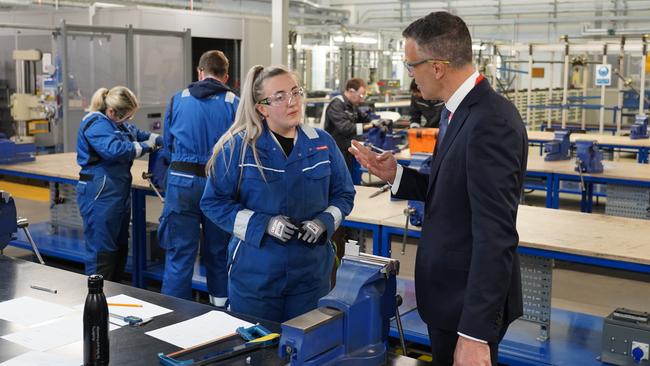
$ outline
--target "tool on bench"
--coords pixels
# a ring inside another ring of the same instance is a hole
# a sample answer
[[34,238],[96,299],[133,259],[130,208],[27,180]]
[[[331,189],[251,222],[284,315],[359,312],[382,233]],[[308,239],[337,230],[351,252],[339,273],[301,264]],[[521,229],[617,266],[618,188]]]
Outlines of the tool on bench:
[[[144,325],[148,323],[153,319],[151,318],[145,318],[145,319],[135,316],[123,316],[111,313],[110,312],[109,317],[115,318],[122,321],[126,323],[130,326],[140,326]],[[110,323],[110,318],[109,321]]]
[[[188,348],[167,354],[159,353],[160,364],[164,366],[199,366],[211,364],[251,352],[258,349],[274,346],[276,345],[280,336],[279,334],[271,332],[263,326],[258,324],[248,328],[240,327],[234,333]],[[199,357],[181,361],[180,357],[214,346],[224,342],[238,338],[238,336],[248,342],[227,349],[214,352]]]
[[381,188],[374,192],[369,196],[369,198],[373,198],[389,190],[390,190],[391,186],[390,184],[385,184],[385,185],[381,187]]

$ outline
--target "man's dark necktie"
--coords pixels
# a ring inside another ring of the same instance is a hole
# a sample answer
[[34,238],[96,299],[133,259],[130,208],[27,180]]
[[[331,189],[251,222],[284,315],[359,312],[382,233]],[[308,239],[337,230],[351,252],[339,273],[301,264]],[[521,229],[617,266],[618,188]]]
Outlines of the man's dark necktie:
[[441,112],[441,116],[439,126],[439,132],[437,141],[437,145],[440,147],[447,130],[449,122],[449,118],[450,112],[445,106]]

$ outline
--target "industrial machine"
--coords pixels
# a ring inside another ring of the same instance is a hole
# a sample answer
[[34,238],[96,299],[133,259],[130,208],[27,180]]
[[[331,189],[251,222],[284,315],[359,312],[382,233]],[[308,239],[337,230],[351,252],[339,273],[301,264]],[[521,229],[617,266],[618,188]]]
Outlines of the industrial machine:
[[[37,94],[37,62],[41,61],[43,54],[38,50],[13,50],[13,58],[16,63],[16,92],[10,96],[11,115],[16,125],[16,135],[10,138],[0,136],[0,163],[9,164],[35,160],[36,148],[34,134],[49,132],[51,122],[57,115],[57,105],[56,98],[53,92],[46,92],[43,86]],[[49,82],[50,86],[57,83]],[[56,84],[52,87],[56,90]]]
[[596,141],[588,140],[576,140],[576,171],[583,173],[603,173],[603,167],[602,160],[603,158],[603,152],[599,149]]
[[645,139],[649,138],[648,129],[648,115],[638,115],[635,117],[635,121],[630,130],[630,139]]
[[0,190],[0,251],[4,249],[11,241],[15,239],[15,235],[18,229],[22,229],[32,248],[35,255],[41,264],[45,264],[36,245],[28,229],[29,224],[27,218],[18,217],[14,200],[9,193],[2,190]]
[[387,344],[390,320],[396,313],[397,300],[396,293],[396,279],[399,269],[398,260],[359,253],[358,256],[346,254],[338,270],[336,287],[326,296],[319,300],[319,308],[283,323],[279,349],[279,357],[288,357],[291,365],[319,365],[362,366],[385,365],[387,358]]
[[650,365],[650,314],[647,312],[643,312],[622,308],[618,308],[604,319],[601,357],[601,361],[610,364],[623,366],[642,365]]
[[555,132],[554,139],[551,141],[544,143],[544,151],[546,155],[544,159],[545,161],[549,161],[570,160],[570,130],[560,130]]

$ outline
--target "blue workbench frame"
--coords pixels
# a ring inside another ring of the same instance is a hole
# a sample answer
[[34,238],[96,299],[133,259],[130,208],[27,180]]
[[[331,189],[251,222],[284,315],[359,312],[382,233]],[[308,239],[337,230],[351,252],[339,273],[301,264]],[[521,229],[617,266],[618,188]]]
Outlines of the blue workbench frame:
[[371,231],[373,239],[373,254],[379,253],[382,234],[382,226],[377,224],[365,223],[347,220],[342,221],[342,226],[357,229]]
[[[584,181],[585,189],[582,193],[581,208],[581,212],[592,213],[594,190],[594,184],[602,184],[623,185],[639,187],[650,188],[650,182],[631,179],[611,178],[601,176],[593,174],[582,174],[582,180]],[[580,182],[580,174],[576,172],[572,174],[562,173],[553,173],[552,194],[552,203],[551,208],[559,209],[560,201],[560,181],[569,181]]]
[[[132,258],[131,258],[133,265],[131,266],[132,280],[133,285],[140,288],[144,287],[144,282],[143,271],[146,267],[146,219],[144,214],[146,211],[146,203],[145,198],[148,191],[144,189],[132,188],[131,193],[132,217]],[[79,181],[75,179],[60,178],[52,176],[14,171],[9,169],[5,169],[0,166],[0,174],[5,175],[45,181],[50,182],[76,185]],[[65,259],[78,259],[78,258],[60,254],[50,250],[45,250],[44,254]],[[26,247],[21,243],[12,243],[22,247]]]
[[[523,321],[514,321],[499,348],[499,362],[514,366],[545,365],[605,365],[599,361],[601,346],[603,319],[597,316],[553,308],[551,317],[550,340],[542,343],[536,339],[539,333],[539,325]],[[650,273],[650,265],[608,259],[519,246],[517,251],[521,254],[538,256],[572,262],[643,273]],[[430,345],[426,325],[415,308],[401,315],[406,340],[426,346]],[[382,234],[382,243],[379,255],[390,256],[391,235],[404,235],[404,228],[383,226],[381,230]],[[398,338],[399,334],[393,320],[389,333],[391,337]],[[420,238],[420,231],[409,230],[407,236]]]

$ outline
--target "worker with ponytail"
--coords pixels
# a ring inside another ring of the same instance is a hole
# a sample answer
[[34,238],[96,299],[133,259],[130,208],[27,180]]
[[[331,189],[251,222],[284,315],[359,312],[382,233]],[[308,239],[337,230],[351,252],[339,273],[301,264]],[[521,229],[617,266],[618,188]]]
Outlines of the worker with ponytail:
[[85,270],[87,274],[102,274],[105,279],[118,281],[124,269],[128,253],[128,232],[131,215],[130,197],[132,177],[130,171],[134,159],[138,158],[162,145],[162,138],[156,134],[140,130],[128,122],[135,114],[139,107],[139,103],[132,91],[125,87],[117,86],[111,89],[101,88],[94,93],[88,113],[82,120],[77,136],[77,161],[81,168],[77,190],[77,199],[84,226],[85,250]]
[[233,235],[228,248],[228,263],[220,269],[226,276],[222,286],[227,287],[230,310],[260,318],[281,322],[316,308],[318,300],[329,292],[335,252],[329,239],[345,217],[352,209],[355,191],[343,157],[332,137],[324,131],[302,124],[304,91],[299,85],[295,75],[282,66],[254,66],[248,73],[242,90],[240,104],[233,124],[217,143],[207,167],[208,179],[200,207],[208,218]]

